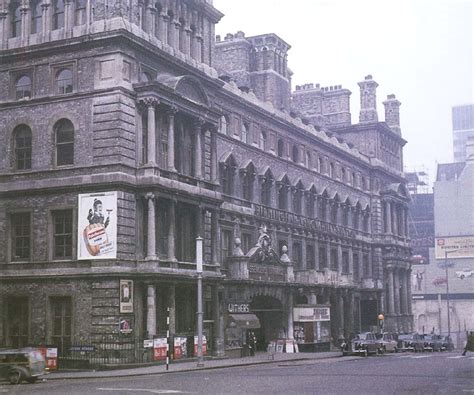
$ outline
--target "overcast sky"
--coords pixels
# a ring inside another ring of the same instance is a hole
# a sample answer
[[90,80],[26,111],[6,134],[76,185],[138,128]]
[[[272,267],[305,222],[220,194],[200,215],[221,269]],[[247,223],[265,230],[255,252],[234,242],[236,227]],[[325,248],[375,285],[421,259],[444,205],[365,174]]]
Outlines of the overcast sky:
[[380,121],[384,120],[383,102],[388,94],[394,93],[402,103],[400,111],[402,135],[408,142],[404,149],[405,169],[409,170],[425,168],[430,174],[430,182],[434,181],[436,174],[436,163],[444,163],[453,161],[451,114],[451,106],[474,103],[474,63],[473,38],[474,0],[236,0],[214,0],[214,6],[225,14],[215,29],[217,34],[235,33],[240,30],[248,36],[274,32],[292,46],[288,56],[288,64],[293,73],[292,90],[297,85],[308,83],[319,83],[323,86],[340,85],[352,91],[351,101],[352,123],[358,122],[359,110],[359,88],[357,83],[370,73],[378,83],[377,106]]

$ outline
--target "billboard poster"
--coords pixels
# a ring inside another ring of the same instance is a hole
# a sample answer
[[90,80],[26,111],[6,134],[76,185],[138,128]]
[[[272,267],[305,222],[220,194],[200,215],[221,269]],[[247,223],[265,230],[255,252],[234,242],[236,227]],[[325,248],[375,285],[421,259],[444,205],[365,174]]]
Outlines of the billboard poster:
[[133,280],[120,280],[120,313],[133,313]]
[[78,260],[105,259],[112,259],[116,258],[117,246],[117,192],[104,192],[106,193],[80,194],[78,198]]
[[436,259],[445,259],[447,254],[447,259],[460,258],[474,258],[474,236],[461,236],[457,237],[452,237],[436,238],[435,251],[435,255]]

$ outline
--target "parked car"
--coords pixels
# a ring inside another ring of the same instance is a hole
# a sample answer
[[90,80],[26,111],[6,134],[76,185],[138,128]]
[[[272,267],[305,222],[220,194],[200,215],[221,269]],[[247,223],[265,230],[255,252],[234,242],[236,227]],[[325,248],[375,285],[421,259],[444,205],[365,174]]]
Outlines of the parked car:
[[451,340],[450,336],[445,335],[442,335],[440,336],[441,346],[441,350],[439,351],[453,351],[454,349],[454,345],[452,339]]
[[463,270],[455,272],[456,276],[461,279],[472,277],[474,276],[474,270],[467,269],[463,269]]
[[389,333],[384,333],[380,334],[377,334],[377,338],[380,343],[380,351],[381,353],[388,352],[398,352],[398,344],[397,337],[395,334]]
[[46,373],[46,365],[44,357],[37,349],[31,348],[23,348],[21,349],[4,349],[0,350],[0,378],[8,381],[12,384],[18,384],[26,380],[29,383],[35,383],[40,376]]
[[346,342],[347,341],[342,342],[341,347],[342,355],[359,354],[366,356],[370,354],[376,354],[380,351],[381,343],[377,339],[375,333],[371,332],[364,332],[354,336],[353,338]]
[[420,334],[402,334],[398,335],[398,344],[397,346],[400,351],[405,351],[424,352],[424,344],[423,339]]
[[442,345],[441,337],[439,335],[431,334],[424,334],[426,335],[422,335],[423,339],[424,351],[441,351]]

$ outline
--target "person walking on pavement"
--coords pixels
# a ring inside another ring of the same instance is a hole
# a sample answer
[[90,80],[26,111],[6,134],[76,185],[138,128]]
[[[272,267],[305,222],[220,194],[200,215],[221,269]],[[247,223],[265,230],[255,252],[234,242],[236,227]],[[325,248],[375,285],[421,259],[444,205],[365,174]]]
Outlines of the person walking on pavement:
[[466,343],[466,345],[462,354],[462,356],[465,356],[467,351],[474,351],[474,333],[472,330],[468,335]]

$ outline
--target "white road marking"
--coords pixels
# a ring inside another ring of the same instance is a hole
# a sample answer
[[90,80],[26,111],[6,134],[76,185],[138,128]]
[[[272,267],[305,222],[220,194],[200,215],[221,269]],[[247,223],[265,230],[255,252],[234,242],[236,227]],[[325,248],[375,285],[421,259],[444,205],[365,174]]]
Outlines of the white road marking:
[[420,359],[433,357],[430,355],[422,355],[420,356],[413,356],[412,359]]
[[460,359],[465,357],[461,355],[457,356],[447,357],[449,359]]
[[116,392],[121,391],[142,392],[146,392],[156,394],[177,394],[188,393],[183,391],[175,390],[169,390],[151,389],[147,389],[127,388],[97,388],[97,390],[102,391],[114,391]]

